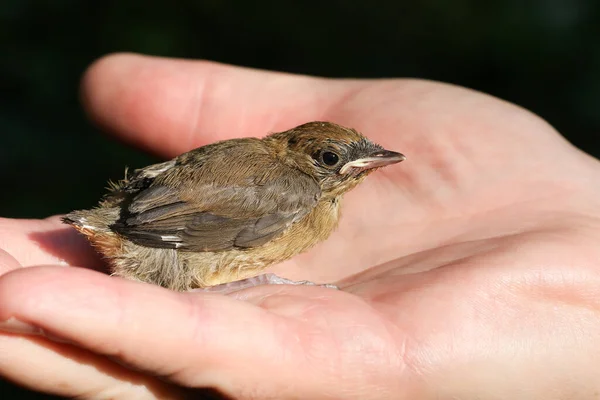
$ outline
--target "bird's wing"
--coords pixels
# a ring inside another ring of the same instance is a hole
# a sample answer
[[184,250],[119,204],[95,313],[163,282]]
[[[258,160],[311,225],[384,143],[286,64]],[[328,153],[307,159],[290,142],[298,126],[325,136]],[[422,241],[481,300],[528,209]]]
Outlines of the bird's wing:
[[136,171],[130,184],[135,191],[123,204],[120,218],[111,228],[138,245],[150,247],[179,249],[185,251],[221,251],[236,247],[243,248],[259,246],[268,242],[311,211],[320,197],[320,188],[311,177],[278,161],[262,148],[259,143],[251,141],[255,148],[250,151],[243,140],[216,149],[207,146],[181,156],[177,160],[155,176],[144,169]]

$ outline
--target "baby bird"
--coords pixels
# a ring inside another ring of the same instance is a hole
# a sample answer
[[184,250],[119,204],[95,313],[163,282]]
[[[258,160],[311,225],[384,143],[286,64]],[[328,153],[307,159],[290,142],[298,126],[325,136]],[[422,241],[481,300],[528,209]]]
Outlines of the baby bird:
[[[386,150],[370,141],[355,130],[327,122],[309,122],[287,131],[271,134],[262,139],[244,138],[221,141],[194,149],[171,160],[136,170],[112,186],[97,208],[69,213],[62,219],[84,235],[108,261],[114,275],[159,285],[177,291],[223,286],[232,282],[249,282],[265,268],[299,254],[327,238],[336,228],[340,215],[340,201],[344,193],[355,187],[371,172],[381,167],[403,161],[405,157],[399,153]],[[266,273],[255,283],[295,283]]]

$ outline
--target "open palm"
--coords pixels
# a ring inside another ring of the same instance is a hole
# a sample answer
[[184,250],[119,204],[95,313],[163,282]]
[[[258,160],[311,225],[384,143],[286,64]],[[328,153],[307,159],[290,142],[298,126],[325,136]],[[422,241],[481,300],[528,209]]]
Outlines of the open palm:
[[411,80],[329,80],[258,71],[207,63],[119,55],[100,60],[84,78],[85,99],[93,119],[124,140],[168,157],[216,140],[281,131],[310,120],[327,120],[355,128],[385,147],[408,155],[405,163],[378,171],[345,197],[341,225],[330,239],[308,252],[271,269],[286,278],[338,283],[340,291],[317,287],[261,286],[232,294],[176,293],[154,286],[112,278],[95,271],[101,263],[84,240],[54,217],[42,221],[0,220],[0,312],[0,330],[0,375],[40,391],[87,398],[183,398],[195,389],[210,387],[235,398],[372,399],[435,399],[454,398],[511,399],[591,398],[600,388],[595,367],[600,356],[600,229],[599,162],[571,146],[541,119],[517,107],[476,92],[437,83]]

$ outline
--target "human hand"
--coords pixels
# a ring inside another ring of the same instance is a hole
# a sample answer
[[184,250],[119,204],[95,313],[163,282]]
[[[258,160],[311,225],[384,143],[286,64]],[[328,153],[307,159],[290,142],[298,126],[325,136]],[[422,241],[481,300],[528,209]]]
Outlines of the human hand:
[[340,227],[330,239],[308,252],[270,270],[288,278],[337,283],[342,291],[315,287],[261,286],[226,296],[202,293],[176,293],[154,286],[109,277],[94,271],[102,265],[84,240],[54,217],[42,221],[0,220],[0,318],[7,333],[0,334],[0,375],[34,389],[81,398],[185,398],[193,388],[212,387],[233,398],[376,399],[427,399],[452,398],[515,399],[592,398],[597,391],[596,362],[600,354],[599,215],[599,163],[571,146],[546,123],[522,109],[482,94],[452,86],[415,80],[329,80],[257,71],[209,63],[119,55],[100,60],[83,79],[86,104],[94,120],[126,141],[168,157],[216,140],[280,131],[310,120],[327,120],[356,128],[385,147],[403,152],[408,158],[404,164],[379,171],[345,197]]

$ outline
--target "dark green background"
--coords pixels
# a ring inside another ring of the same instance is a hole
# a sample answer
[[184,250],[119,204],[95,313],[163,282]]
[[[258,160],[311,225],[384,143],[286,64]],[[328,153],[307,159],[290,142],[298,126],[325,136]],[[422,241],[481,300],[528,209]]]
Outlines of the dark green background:
[[166,56],[209,59],[248,66],[332,77],[418,77],[450,82],[481,90],[529,108],[550,122],[573,143],[596,156],[600,156],[600,0],[436,0],[402,1],[301,0],[289,1],[212,0],[200,1],[115,1],[89,2],[69,0],[3,0],[0,6],[0,40],[2,52],[0,67],[0,215],[12,217],[39,217],[90,206],[102,195],[107,178],[120,178],[125,164],[140,167],[152,159],[103,137],[85,119],[78,101],[78,79],[93,59],[114,51],[130,51]]

